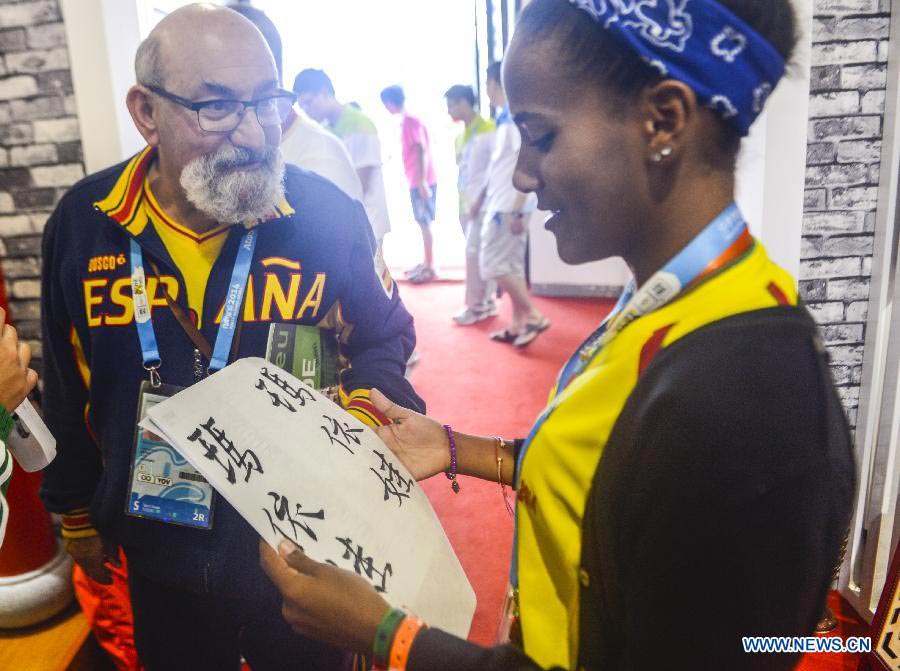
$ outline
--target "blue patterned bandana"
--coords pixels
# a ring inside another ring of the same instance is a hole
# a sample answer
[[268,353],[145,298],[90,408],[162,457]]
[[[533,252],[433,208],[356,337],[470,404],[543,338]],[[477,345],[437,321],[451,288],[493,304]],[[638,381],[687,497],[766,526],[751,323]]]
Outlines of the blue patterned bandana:
[[700,101],[746,135],[751,125],[762,111],[766,101],[785,71],[785,63],[774,47],[740,19],[715,0],[568,0],[577,8],[583,10],[665,77],[679,80],[691,86]]

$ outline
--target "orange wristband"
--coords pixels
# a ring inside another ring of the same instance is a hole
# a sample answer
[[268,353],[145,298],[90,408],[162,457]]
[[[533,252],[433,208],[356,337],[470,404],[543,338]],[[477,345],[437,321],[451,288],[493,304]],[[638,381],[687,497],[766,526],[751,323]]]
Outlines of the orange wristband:
[[401,624],[395,634],[389,655],[389,671],[406,671],[409,655],[413,641],[420,632],[426,626],[423,621],[412,616],[408,616]]

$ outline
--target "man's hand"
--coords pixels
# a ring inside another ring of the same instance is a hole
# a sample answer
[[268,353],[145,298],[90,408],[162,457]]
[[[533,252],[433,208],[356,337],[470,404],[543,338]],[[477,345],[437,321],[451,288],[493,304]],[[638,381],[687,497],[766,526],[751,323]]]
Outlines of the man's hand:
[[84,571],[91,580],[98,583],[108,585],[113,582],[111,573],[106,563],[118,568],[122,565],[119,559],[119,546],[114,542],[103,538],[99,535],[95,535],[83,538],[65,539],[65,548],[72,558]]
[[470,219],[479,223],[480,225],[483,214],[482,210],[485,204],[487,190],[485,187],[469,206],[467,213]]
[[441,424],[426,416],[394,404],[377,389],[371,389],[370,399],[379,411],[393,421],[390,425],[375,427],[376,434],[396,455],[417,481],[425,479],[450,468],[450,454],[448,437]]
[[520,212],[515,213],[509,213],[502,215],[507,221],[510,232],[514,235],[522,235],[525,231],[525,216]]
[[[38,377],[36,372],[28,367],[31,357],[31,348],[27,343],[19,342],[15,328],[8,324],[3,324],[0,333],[0,404],[11,414],[24,400],[34,387],[37,382]],[[5,317],[5,313],[0,307],[0,324]]]
[[366,580],[352,572],[310,559],[294,544],[286,540],[281,542],[277,553],[264,541],[260,539],[260,564],[282,595],[283,599],[282,615],[296,633],[342,648],[371,655],[377,627],[390,606]]
[[422,183],[418,185],[417,190],[420,197],[425,201],[430,200],[432,192],[430,187],[427,183]]

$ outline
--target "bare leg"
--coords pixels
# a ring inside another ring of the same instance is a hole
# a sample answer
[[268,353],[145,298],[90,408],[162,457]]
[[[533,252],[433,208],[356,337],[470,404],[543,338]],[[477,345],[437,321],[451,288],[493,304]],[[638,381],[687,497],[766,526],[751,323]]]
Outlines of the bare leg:
[[510,274],[497,279],[498,284],[509,294],[512,304],[513,315],[509,330],[513,332],[520,332],[527,322],[536,322],[540,320],[542,315],[534,306],[530,299],[525,278]]
[[426,268],[433,269],[434,265],[433,258],[433,235],[430,229],[430,225],[420,225],[423,241],[424,259],[423,266]]

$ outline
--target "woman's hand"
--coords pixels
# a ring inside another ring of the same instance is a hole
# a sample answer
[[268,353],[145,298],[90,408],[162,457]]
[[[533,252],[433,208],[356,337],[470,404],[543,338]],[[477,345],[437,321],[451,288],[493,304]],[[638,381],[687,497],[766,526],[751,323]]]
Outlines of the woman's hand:
[[342,648],[371,655],[377,626],[390,607],[368,582],[354,573],[328,564],[316,562],[308,557],[294,544],[286,540],[281,542],[277,553],[264,541],[260,539],[260,564],[282,595],[283,599],[282,615],[296,633]]
[[375,428],[377,435],[397,456],[416,480],[423,480],[448,469],[450,465],[449,441],[446,432],[438,422],[416,412],[394,404],[376,389],[371,389],[370,398],[375,407],[393,421],[390,425]]

